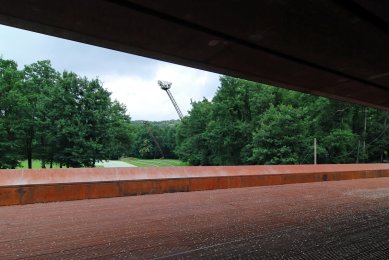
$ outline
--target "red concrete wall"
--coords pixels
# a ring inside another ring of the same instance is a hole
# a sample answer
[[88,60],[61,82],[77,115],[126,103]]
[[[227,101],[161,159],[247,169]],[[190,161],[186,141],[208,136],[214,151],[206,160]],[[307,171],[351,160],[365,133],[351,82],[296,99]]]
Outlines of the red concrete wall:
[[389,164],[351,164],[349,165],[289,165],[265,166],[182,167],[136,168],[54,169],[12,170],[0,170],[0,205],[10,205],[47,202],[86,199],[160,193],[194,191],[259,186],[276,185],[324,181],[346,180],[364,178],[389,177]]

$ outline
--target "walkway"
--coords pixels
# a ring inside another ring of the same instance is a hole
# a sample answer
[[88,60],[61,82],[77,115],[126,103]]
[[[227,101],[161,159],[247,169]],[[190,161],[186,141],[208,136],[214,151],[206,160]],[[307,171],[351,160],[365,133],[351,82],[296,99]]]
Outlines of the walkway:
[[14,206],[0,207],[0,259],[35,258],[55,259],[116,258],[207,258],[214,257],[225,259],[230,257],[279,259],[283,257],[287,259],[328,259],[341,258],[356,259],[360,258],[389,259],[389,178],[367,179],[274,186],[153,195]]
[[124,167],[136,167],[136,166],[122,161],[116,160],[107,160],[109,161],[105,161],[97,163],[96,162],[96,166],[101,166],[105,168],[109,168]]

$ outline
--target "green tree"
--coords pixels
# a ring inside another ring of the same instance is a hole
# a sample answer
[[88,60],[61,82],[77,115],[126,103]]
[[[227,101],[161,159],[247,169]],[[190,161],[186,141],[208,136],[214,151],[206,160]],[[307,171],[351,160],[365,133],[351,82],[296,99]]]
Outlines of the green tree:
[[357,151],[356,149],[356,142],[357,138],[355,134],[349,129],[334,129],[330,134],[324,137],[322,142],[326,150],[329,162],[334,163],[351,163],[355,162],[355,155]]
[[144,139],[142,144],[139,150],[139,153],[142,158],[150,158],[153,151],[153,148],[150,140],[146,138],[147,139]]
[[211,118],[207,125],[206,131],[204,135],[209,142],[209,146],[212,151],[210,157],[210,161],[212,165],[229,165],[242,164],[241,152],[244,146],[251,141],[251,135],[252,127],[251,123],[252,117],[252,110],[250,96],[258,89],[257,84],[247,81],[237,79],[230,77],[220,77],[221,86],[212,101]]
[[80,116],[81,124],[79,127],[83,129],[83,142],[79,144],[78,148],[82,151],[82,156],[79,156],[82,164],[89,167],[94,167],[97,160],[109,159],[109,141],[111,141],[109,129],[112,127],[110,120],[112,110],[111,109],[111,104],[110,93],[102,87],[101,82],[97,79],[89,81],[85,78],[81,80],[83,84],[80,84],[82,93],[80,101]]
[[[363,116],[360,120],[360,125],[361,125],[358,135],[359,139],[358,143],[359,151],[357,158],[359,162],[384,162],[384,160],[388,161],[389,158],[387,156],[389,149],[389,134],[388,136],[389,128],[389,115],[388,111],[384,111],[372,108],[362,111]],[[366,132],[365,129],[365,121],[366,123]]]
[[82,148],[85,144],[86,140],[84,140],[85,132],[85,128],[82,124],[82,107],[83,89],[86,82],[78,77],[75,73],[68,72],[64,71],[58,83],[59,89],[58,94],[54,96],[52,101],[54,106],[52,111],[56,120],[55,126],[52,133],[55,137],[54,156],[54,161],[59,162],[61,166],[65,165],[69,167],[78,167],[82,166],[80,158],[82,158],[84,150]]
[[14,168],[18,166],[20,158],[22,159],[21,149],[22,143],[21,137],[20,120],[21,115],[19,108],[23,98],[20,92],[22,85],[22,73],[18,71],[16,62],[9,60],[5,60],[0,57],[0,168]]
[[129,152],[132,139],[130,121],[130,117],[126,114],[126,110],[124,106],[116,101],[112,101],[109,92],[103,88],[101,82],[97,80],[90,80],[78,77],[75,73],[64,72],[60,81],[61,91],[55,102],[60,110],[57,115],[58,116],[57,125],[55,133],[57,145],[55,160],[65,165],[73,167],[79,167],[84,166],[91,167],[95,166],[96,161],[117,158]]
[[206,98],[202,101],[198,102],[192,102],[192,109],[189,113],[189,116],[184,118],[182,122],[178,127],[177,132],[177,143],[176,154],[178,154],[179,158],[190,163],[192,165],[210,165],[211,148],[209,145],[209,141],[205,133],[207,125],[210,119],[210,110],[212,105]]
[[[143,121],[135,121],[132,126],[133,140],[131,151],[129,155],[135,157],[147,159],[154,158],[160,158],[161,156],[160,152],[157,146],[150,135],[148,128],[150,128],[152,132],[160,146],[163,152],[165,158],[176,159],[177,157],[175,152],[176,146],[176,130],[179,120],[167,120],[169,121],[152,122],[148,122],[148,126],[146,128]],[[149,153],[141,153],[139,152],[146,138],[151,145],[151,149]]]
[[127,115],[127,111],[125,106],[116,101],[111,104],[108,117],[109,121],[108,131],[108,136],[104,143],[107,154],[110,159],[118,159],[123,156],[130,154],[132,143],[133,145],[133,128],[131,124],[131,119],[129,115]]
[[24,83],[21,91],[25,101],[20,108],[23,112],[23,121],[22,125],[24,138],[24,146],[25,152],[28,162],[28,167],[32,168],[33,151],[35,146],[37,150],[37,157],[42,158],[42,167],[45,168],[45,162],[47,158],[47,151],[48,141],[50,133],[47,130],[51,123],[49,118],[47,117],[46,112],[49,108],[47,104],[53,89],[56,84],[59,75],[51,66],[50,61],[47,60],[43,61],[39,61],[25,67],[23,71],[24,75]]
[[[315,96],[269,86],[229,77],[222,76],[220,80],[221,85],[212,101],[205,104],[195,102],[189,114],[178,127],[177,136],[177,152],[180,158],[197,165],[201,164],[220,165],[251,164],[286,164],[313,163],[313,138],[318,139],[318,163],[348,163],[356,160],[358,147],[360,146],[359,160],[368,160],[383,161],[388,149],[385,136],[387,121],[381,111],[376,112],[359,106]],[[370,142],[381,144],[369,146]],[[367,111],[367,118],[364,111]]]
[[305,157],[310,151],[310,141],[313,139],[308,135],[309,123],[306,119],[306,110],[303,108],[295,108],[289,105],[280,105],[276,107],[270,107],[263,115],[260,126],[254,133],[253,142],[253,153],[251,160],[258,164],[298,164],[302,163]]

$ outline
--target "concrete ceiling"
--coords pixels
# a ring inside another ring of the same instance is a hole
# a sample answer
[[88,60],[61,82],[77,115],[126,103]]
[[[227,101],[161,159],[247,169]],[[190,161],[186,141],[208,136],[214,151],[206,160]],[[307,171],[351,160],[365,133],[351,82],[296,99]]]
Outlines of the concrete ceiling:
[[181,1],[177,0],[154,1],[148,0],[71,0],[63,1],[41,0],[2,0],[0,6],[0,23],[20,28],[162,60],[296,90],[385,109],[389,109],[389,3],[385,0],[299,0],[264,0],[260,1],[214,0]]

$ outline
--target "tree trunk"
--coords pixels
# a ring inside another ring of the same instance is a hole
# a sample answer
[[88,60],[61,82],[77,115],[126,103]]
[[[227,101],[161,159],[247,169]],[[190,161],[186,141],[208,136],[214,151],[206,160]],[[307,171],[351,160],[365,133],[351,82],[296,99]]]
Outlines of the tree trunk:
[[[42,159],[41,162],[41,166],[42,168],[46,168],[46,159]],[[43,137],[41,137],[41,146],[43,149],[44,151],[45,149],[44,150],[45,147],[45,141]],[[44,154],[43,156],[45,156]]]
[[27,135],[26,144],[26,149],[28,164],[28,168],[31,169],[32,169],[32,144],[33,140],[34,130],[33,128],[30,128]]
[[365,108],[365,114],[364,123],[363,140],[363,157],[365,163],[367,160],[366,143],[367,127],[367,108]]
[[32,140],[27,140],[27,145],[26,150],[27,154],[28,166],[29,169],[32,169]]
[[29,154],[28,157],[28,169],[32,169],[32,158]]

